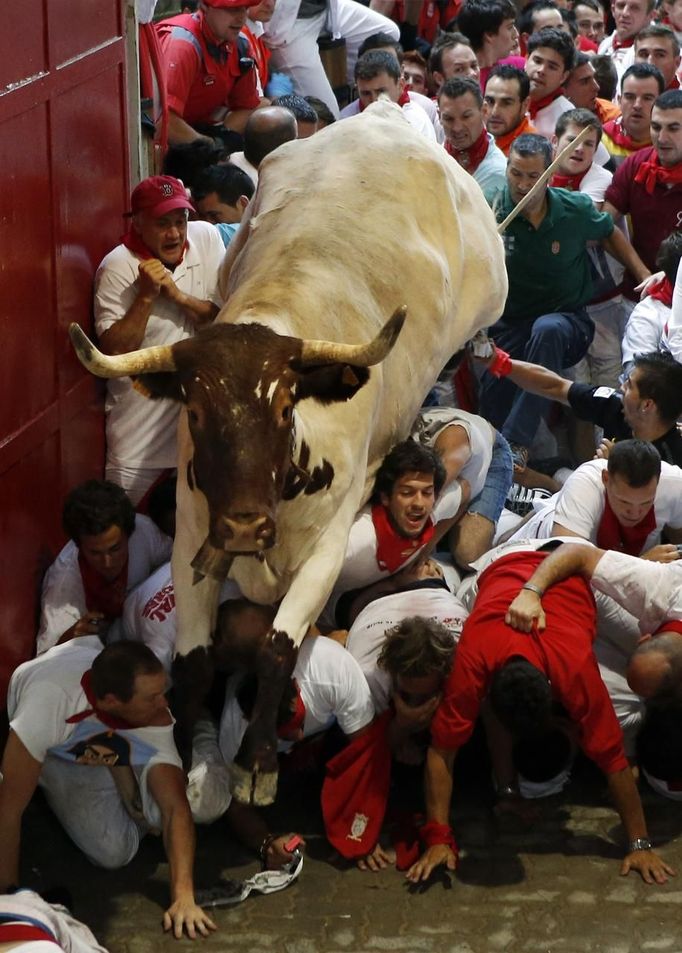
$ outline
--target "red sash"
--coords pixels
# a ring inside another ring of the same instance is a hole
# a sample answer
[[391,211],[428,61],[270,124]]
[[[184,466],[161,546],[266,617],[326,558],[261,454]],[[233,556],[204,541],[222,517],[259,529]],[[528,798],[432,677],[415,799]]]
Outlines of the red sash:
[[127,557],[124,567],[113,582],[108,582],[88,564],[84,557],[79,553],[78,562],[85,595],[86,606],[88,610],[100,612],[110,620],[121,616],[126,595],[128,578],[128,561]]
[[657,628],[653,635],[657,635],[663,632],[675,632],[682,635],[682,621],[676,620],[667,620]]
[[589,166],[584,172],[576,175],[568,175],[554,174],[550,183],[551,187],[555,187],[567,189],[570,191],[580,191],[580,184],[589,170]]
[[96,699],[91,687],[91,670],[87,670],[83,675],[81,679],[81,686],[91,707],[76,713],[65,720],[67,724],[76,724],[94,715],[101,723],[114,730],[120,729],[125,730],[131,730],[131,725],[125,721],[101,711],[97,708]]
[[631,152],[635,152],[642,148],[652,145],[650,139],[645,141],[636,141],[622,130],[622,117],[618,117],[603,124],[603,131],[615,144]]
[[682,183],[682,162],[670,167],[663,167],[657,154],[652,160],[645,161],[640,164],[634,179],[636,183],[642,184],[646,192],[650,195],[652,195],[657,184],[661,184],[667,186],[677,185]]
[[0,923],[0,944],[7,943],[38,941],[49,942],[55,945],[57,949],[61,949],[60,944],[45,926],[45,929],[35,924],[11,922],[13,923]]
[[453,147],[447,139],[445,141],[445,148],[449,155],[453,157],[472,176],[487,154],[490,144],[488,137],[487,131],[484,127],[478,139],[467,149],[458,150]]
[[371,514],[377,538],[377,565],[382,570],[387,570],[392,573],[398,570],[418,550],[429,542],[434,535],[435,529],[433,522],[429,519],[420,536],[412,539],[401,535],[394,528],[389,519],[387,508],[380,504],[376,504],[372,508]]
[[322,810],[327,838],[343,857],[350,859],[364,856],[372,850],[377,842],[385,814],[390,782],[391,755],[387,735],[393,712],[390,708],[372,723],[368,730],[349,743],[342,751],[328,762],[321,797]]
[[561,96],[564,96],[564,88],[561,87],[545,97],[535,101],[531,99],[529,109],[530,116],[531,120],[535,119],[539,111],[549,105]]
[[[410,101],[409,92],[407,89],[403,89],[397,102],[400,107],[407,105]],[[363,100],[358,100],[359,104],[359,111],[363,111],[366,105],[361,101]]]
[[612,48],[614,52],[620,49],[628,49],[634,45],[634,37],[623,41],[619,40],[617,34],[614,34],[612,42]]
[[[149,260],[158,257],[152,253],[135,230],[131,228],[127,233],[122,236],[121,243],[137,256],[144,260]],[[176,265],[181,263],[188,248],[188,243],[186,240],[183,250],[182,255]]]
[[648,535],[656,529],[656,523],[654,505],[639,523],[631,527],[626,527],[619,523],[609,504],[608,497],[605,495],[605,508],[597,532],[596,544],[600,549],[614,550],[638,557],[641,553]]

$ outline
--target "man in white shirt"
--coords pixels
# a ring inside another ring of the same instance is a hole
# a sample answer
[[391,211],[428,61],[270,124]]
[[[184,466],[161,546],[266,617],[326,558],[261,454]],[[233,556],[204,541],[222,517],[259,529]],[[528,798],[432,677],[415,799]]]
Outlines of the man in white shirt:
[[559,115],[574,106],[563,93],[563,85],[572,69],[575,57],[575,48],[569,34],[564,31],[553,28],[546,28],[531,36],[528,43],[528,55],[525,68],[530,80],[530,121],[539,134],[551,140]]
[[364,110],[369,104],[378,100],[379,96],[383,93],[402,108],[405,117],[418,132],[431,141],[436,142],[436,136],[433,125],[426,113],[417,103],[412,101],[402,79],[400,67],[394,55],[384,50],[369,50],[358,59],[355,68],[355,81],[358,93],[359,111]]
[[627,68],[635,62],[634,40],[637,35],[651,20],[654,9],[654,0],[613,0],[611,7],[616,29],[613,33],[603,39],[599,46],[598,54],[610,56],[616,68],[619,80]]
[[[131,194],[132,223],[122,242],[104,258],[95,275],[95,324],[102,352],[115,355],[154,345],[169,345],[192,336],[197,328],[213,321],[222,303],[217,288],[218,271],[225,249],[216,228],[206,222],[188,222],[188,212],[194,208],[181,181],[170,176],[153,176],[140,183]],[[177,465],[176,431],[180,405],[169,399],[150,401],[134,390],[130,377],[108,381],[106,406],[107,478],[124,487],[135,505],[164,471]]]

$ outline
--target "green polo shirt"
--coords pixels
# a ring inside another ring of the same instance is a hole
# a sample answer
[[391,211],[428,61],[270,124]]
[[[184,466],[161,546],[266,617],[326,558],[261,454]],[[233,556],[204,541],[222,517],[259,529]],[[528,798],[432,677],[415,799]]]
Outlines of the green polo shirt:
[[[574,311],[585,306],[592,298],[592,285],[586,242],[603,240],[612,234],[614,224],[609,214],[597,211],[589,195],[558,188],[548,188],[547,193],[547,213],[537,230],[521,215],[517,216],[503,235],[509,284],[509,291],[502,318],[513,320],[528,320],[553,312]],[[498,223],[502,221],[514,208],[507,185],[497,196],[497,205],[493,204]]]

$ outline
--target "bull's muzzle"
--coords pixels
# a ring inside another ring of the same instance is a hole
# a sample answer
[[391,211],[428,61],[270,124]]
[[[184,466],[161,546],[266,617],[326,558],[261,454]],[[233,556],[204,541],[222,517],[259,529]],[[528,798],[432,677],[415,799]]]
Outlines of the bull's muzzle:
[[227,552],[238,553],[257,553],[268,549],[274,545],[276,537],[274,520],[270,516],[256,513],[239,513],[221,517],[216,521],[215,532],[220,541],[219,546]]

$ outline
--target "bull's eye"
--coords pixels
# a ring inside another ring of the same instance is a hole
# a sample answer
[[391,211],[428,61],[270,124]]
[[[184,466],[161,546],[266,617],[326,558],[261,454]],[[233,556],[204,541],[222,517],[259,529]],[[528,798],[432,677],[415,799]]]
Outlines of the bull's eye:
[[282,420],[287,422],[291,419],[292,411],[292,406],[288,404],[283,407],[282,414]]
[[192,409],[188,409],[188,415],[190,423],[197,425],[199,420],[197,413]]

